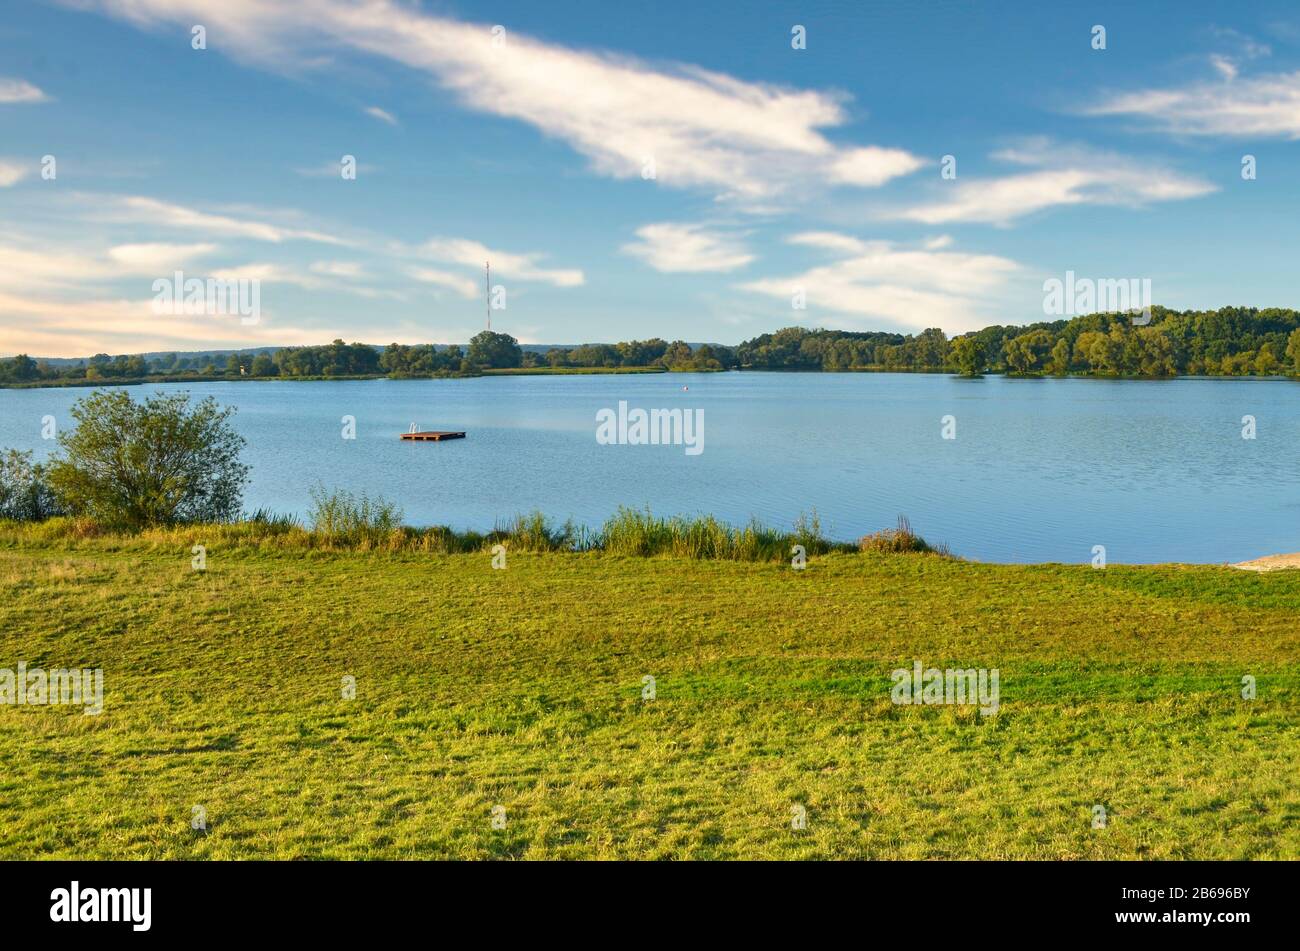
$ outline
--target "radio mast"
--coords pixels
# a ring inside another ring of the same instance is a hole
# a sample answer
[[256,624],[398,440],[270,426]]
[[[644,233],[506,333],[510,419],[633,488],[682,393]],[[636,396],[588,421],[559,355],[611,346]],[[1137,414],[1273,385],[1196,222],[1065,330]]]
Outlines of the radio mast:
[[485,285],[486,303],[487,325],[487,331],[491,332],[491,300],[490,277],[490,261],[485,262]]

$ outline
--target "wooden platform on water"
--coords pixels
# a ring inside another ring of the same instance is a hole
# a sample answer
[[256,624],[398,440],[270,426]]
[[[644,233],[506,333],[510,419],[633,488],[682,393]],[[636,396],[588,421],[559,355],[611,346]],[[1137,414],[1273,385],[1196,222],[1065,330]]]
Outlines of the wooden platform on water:
[[411,433],[413,432],[402,433],[400,437],[402,440],[415,441],[441,441],[451,439],[465,438],[466,433],[462,431],[423,431]]

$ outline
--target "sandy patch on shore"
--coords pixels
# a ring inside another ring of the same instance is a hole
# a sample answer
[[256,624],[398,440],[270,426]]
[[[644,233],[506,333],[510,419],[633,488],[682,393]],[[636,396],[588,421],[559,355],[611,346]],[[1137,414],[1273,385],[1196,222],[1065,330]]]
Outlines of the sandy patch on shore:
[[1245,570],[1266,571],[1300,568],[1300,553],[1272,555],[1232,565],[1232,567]]

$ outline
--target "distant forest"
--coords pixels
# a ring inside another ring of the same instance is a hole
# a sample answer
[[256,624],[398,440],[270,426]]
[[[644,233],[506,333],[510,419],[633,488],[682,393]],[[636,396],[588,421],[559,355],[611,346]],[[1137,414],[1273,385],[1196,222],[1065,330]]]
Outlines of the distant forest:
[[1224,308],[1213,311],[1175,311],[1154,307],[1149,324],[1136,326],[1130,314],[1098,314],[1021,326],[993,326],[949,339],[941,329],[928,329],[916,335],[789,328],[747,340],[734,347],[654,339],[551,349],[541,353],[523,349],[511,335],[484,331],[471,340],[468,347],[391,344],[383,348],[338,340],[326,345],[202,357],[98,355],[75,364],[55,366],[20,355],[0,362],[0,385],[246,377],[300,379],[379,376],[407,378],[479,375],[487,370],[654,367],[678,371],[747,370],[951,372],[966,375],[1001,373],[1024,376],[1071,375],[1166,377],[1181,375],[1300,376],[1300,312],[1289,309]]

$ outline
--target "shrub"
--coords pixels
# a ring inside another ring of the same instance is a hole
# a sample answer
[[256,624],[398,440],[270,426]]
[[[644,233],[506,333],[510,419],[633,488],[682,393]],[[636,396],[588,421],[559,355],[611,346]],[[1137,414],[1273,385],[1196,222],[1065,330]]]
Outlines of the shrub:
[[192,522],[225,522],[238,518],[249,469],[238,460],[245,441],[228,424],[233,408],[221,408],[209,397],[191,407],[189,393],[156,394],[137,404],[124,390],[98,391],[76,403],[71,412],[79,425],[59,438],[64,457],[53,460],[49,467],[49,483],[63,506],[74,515],[86,516],[104,524],[132,529]]
[[861,552],[892,553],[930,553],[947,554],[947,550],[941,547],[937,548],[930,545],[921,537],[912,531],[908,519],[903,515],[899,515],[896,528],[884,530],[867,535],[860,539],[858,547]]
[[21,521],[41,521],[64,513],[48,483],[46,467],[33,463],[31,453],[14,450],[9,450],[0,456],[0,518]]
[[801,513],[795,521],[793,526],[794,530],[791,540],[793,544],[803,545],[807,554],[824,554],[836,546],[824,536],[820,519],[815,509],[810,514]]
[[487,541],[491,543],[504,542],[511,549],[519,551],[544,552],[587,550],[595,546],[596,540],[587,530],[576,527],[570,520],[557,530],[543,513],[536,511],[529,515],[516,515],[513,520],[503,525],[499,524]]
[[388,541],[394,533],[401,530],[402,510],[395,505],[381,498],[337,489],[328,491],[319,485],[310,491],[313,505],[308,515],[310,530],[332,542],[356,543],[361,542],[374,543]]

